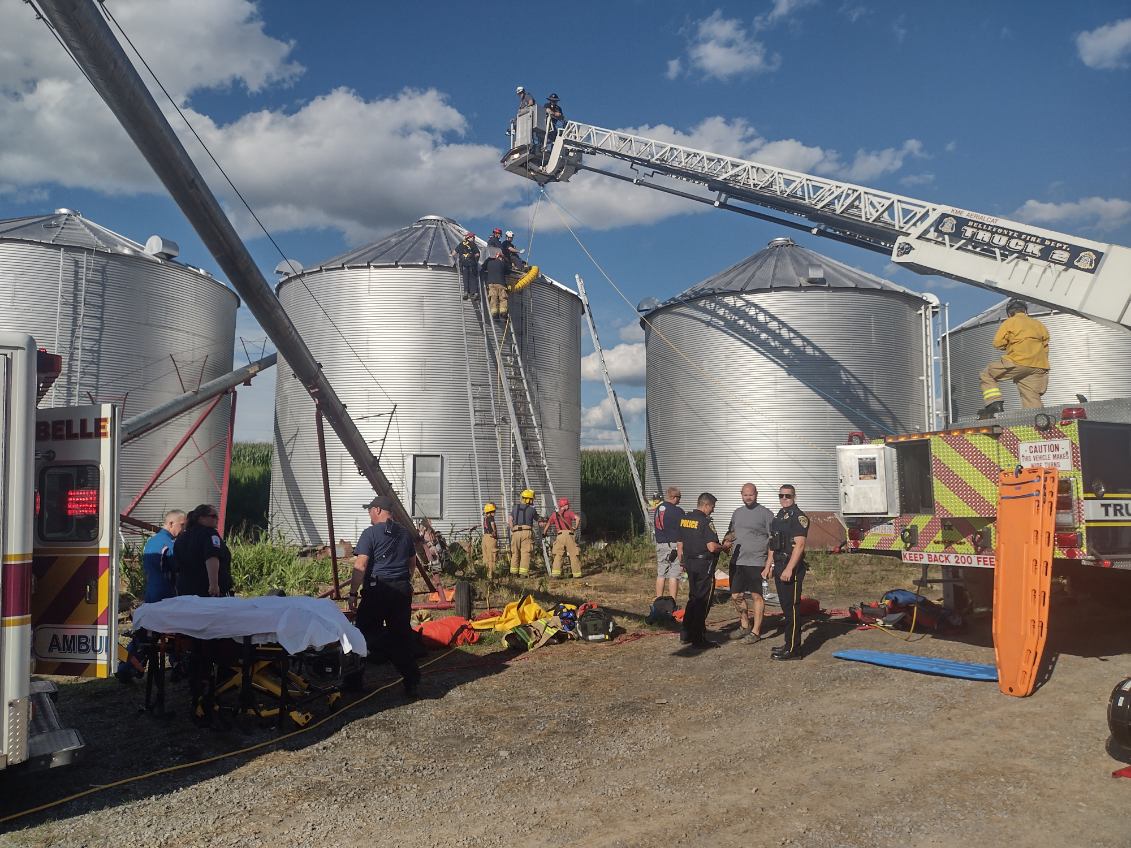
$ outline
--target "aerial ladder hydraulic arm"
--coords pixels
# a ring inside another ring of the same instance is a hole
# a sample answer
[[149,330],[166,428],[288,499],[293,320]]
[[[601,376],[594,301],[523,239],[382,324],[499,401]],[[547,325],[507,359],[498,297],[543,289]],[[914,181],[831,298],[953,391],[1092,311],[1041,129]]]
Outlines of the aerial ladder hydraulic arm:
[[[520,110],[511,128],[511,147],[501,162],[506,170],[542,184],[567,181],[582,169],[887,254],[896,264],[922,274],[943,276],[1109,324],[1131,327],[1131,248],[1094,241],[952,206],[929,202],[836,180],[571,121],[554,133],[536,124],[538,110]],[[595,164],[610,159],[627,163],[627,168],[612,169]],[[750,204],[774,211],[774,215],[751,208]]]

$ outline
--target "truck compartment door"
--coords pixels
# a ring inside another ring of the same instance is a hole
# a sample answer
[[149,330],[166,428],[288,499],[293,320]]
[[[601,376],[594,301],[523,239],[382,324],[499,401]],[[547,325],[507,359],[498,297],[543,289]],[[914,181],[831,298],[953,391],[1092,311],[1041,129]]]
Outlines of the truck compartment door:
[[841,445],[837,447],[837,456],[841,512],[845,515],[862,515],[887,516],[900,514],[900,509],[895,450],[888,445]]
[[36,673],[90,677],[107,677],[114,672],[117,651],[118,549],[117,470],[118,423],[117,408],[111,404],[37,410],[36,430],[34,577],[32,601],[33,661]]

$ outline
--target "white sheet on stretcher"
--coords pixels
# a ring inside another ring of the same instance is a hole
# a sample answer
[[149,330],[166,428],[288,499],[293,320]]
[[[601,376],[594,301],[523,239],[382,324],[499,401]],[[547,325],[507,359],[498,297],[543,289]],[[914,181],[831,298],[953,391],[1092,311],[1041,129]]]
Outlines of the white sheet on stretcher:
[[364,637],[331,600],[306,597],[261,597],[253,598],[180,596],[142,605],[132,614],[134,626],[161,633],[173,633],[201,639],[242,638],[250,636],[255,644],[278,643],[290,654],[339,642],[344,652],[366,656],[367,649]]

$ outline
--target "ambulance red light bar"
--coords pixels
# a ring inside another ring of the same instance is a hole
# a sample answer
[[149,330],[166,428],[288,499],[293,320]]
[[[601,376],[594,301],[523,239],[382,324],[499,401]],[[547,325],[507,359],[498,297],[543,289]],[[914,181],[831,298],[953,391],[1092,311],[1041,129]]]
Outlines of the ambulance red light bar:
[[97,489],[74,489],[67,492],[64,509],[66,516],[70,518],[80,518],[96,516],[98,512],[99,493]]
[[1064,421],[1087,419],[1086,410],[1082,407],[1076,406],[1078,407],[1063,407],[1061,414],[1061,420]]
[[1002,433],[1002,426],[996,425],[966,427],[893,436],[885,436],[885,443],[899,442],[926,439],[932,436],[943,436],[974,435],[979,434],[983,435],[998,436]]
[[1054,536],[1055,547],[1062,549],[1072,549],[1080,547],[1081,540],[1079,532],[1056,532]]

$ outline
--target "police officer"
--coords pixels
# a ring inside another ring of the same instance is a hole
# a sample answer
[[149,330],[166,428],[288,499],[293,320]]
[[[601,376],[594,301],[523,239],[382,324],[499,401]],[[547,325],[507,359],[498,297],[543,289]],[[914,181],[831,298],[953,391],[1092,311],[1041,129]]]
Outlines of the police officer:
[[718,643],[706,638],[706,619],[709,612],[713,594],[715,568],[719,554],[730,546],[721,544],[710,517],[714,510],[717,500],[711,493],[705,492],[699,495],[696,509],[686,513],[680,520],[683,564],[688,576],[689,593],[684,615],[681,641],[701,649],[718,647]]
[[452,252],[453,258],[457,260],[460,277],[463,290],[463,299],[477,298],[479,286],[479,267],[480,253],[474,232],[468,232],[463,239]]
[[765,580],[773,575],[784,618],[784,644],[773,649],[771,655],[774,660],[800,659],[801,653],[800,623],[798,612],[803,580],[807,567],[804,557],[809,521],[807,516],[796,504],[796,489],[792,485],[784,484],[779,487],[778,497],[781,506],[772,523],[769,550],[762,575]]
[[185,531],[178,535],[174,544],[174,556],[176,563],[178,595],[194,595],[202,597],[218,597],[230,595],[233,587],[230,565],[231,554],[217,528],[219,516],[217,510],[211,504],[201,504],[187,514]]
[[543,107],[547,117],[547,122],[549,130],[546,142],[548,146],[553,144],[557,134],[566,122],[563,110],[561,109],[557,93],[551,93]]
[[540,520],[533,502],[535,495],[532,490],[526,489],[521,492],[521,503],[517,503],[512,509],[508,521],[511,537],[511,556],[509,574],[521,577],[528,576],[533,550],[533,526]]
[[495,515],[497,508],[493,502],[489,502],[484,505],[483,512],[482,541],[482,553],[487,573],[488,579],[492,579],[496,562],[498,543],[498,532]]
[[402,676],[405,694],[411,697],[417,693],[420,675],[413,650],[413,633],[410,622],[412,597],[411,568],[415,553],[412,533],[392,518],[392,498],[378,496],[367,504],[371,525],[364,530],[357,544],[349,594],[349,608],[357,611],[356,624],[366,638],[370,659],[379,653],[385,655]]

